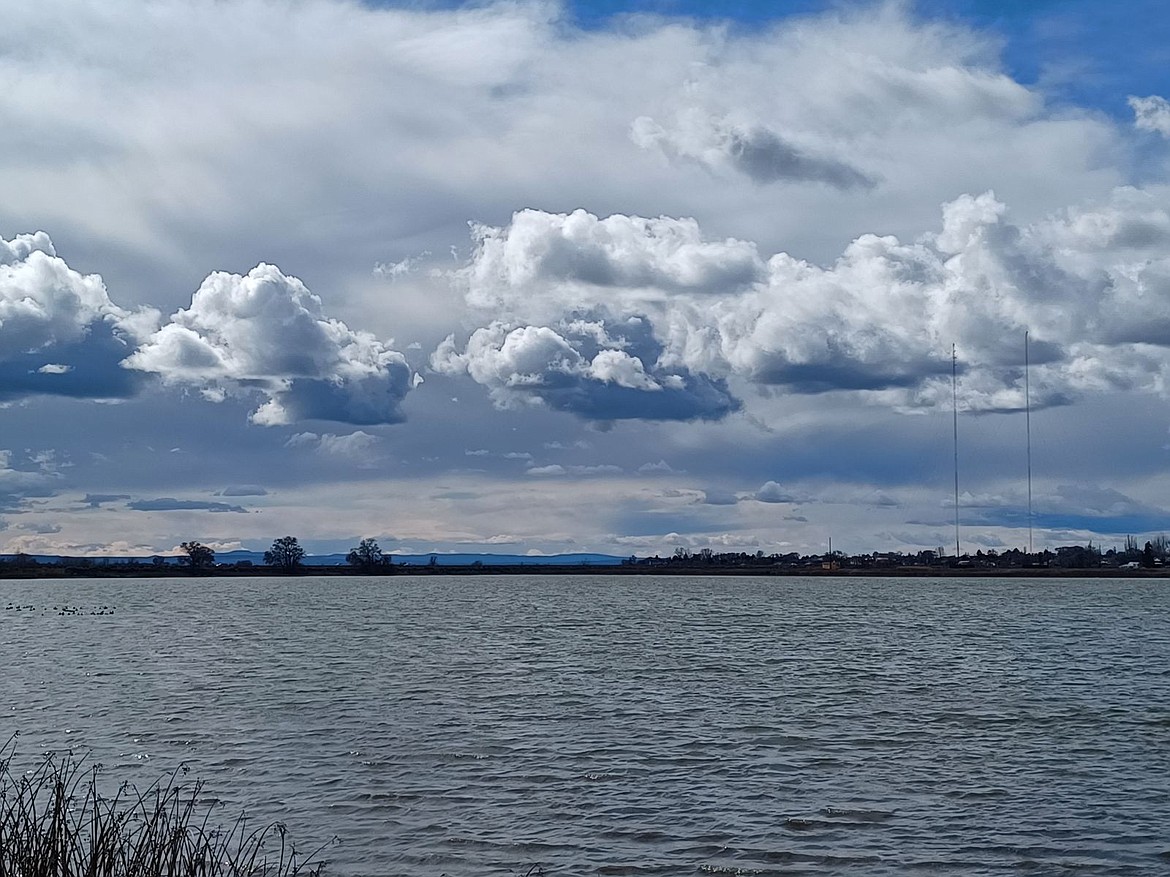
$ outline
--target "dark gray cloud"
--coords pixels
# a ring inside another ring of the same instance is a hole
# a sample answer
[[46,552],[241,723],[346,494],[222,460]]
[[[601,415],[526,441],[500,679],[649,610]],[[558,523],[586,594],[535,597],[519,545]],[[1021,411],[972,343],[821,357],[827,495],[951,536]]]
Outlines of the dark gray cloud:
[[121,367],[120,363],[130,352],[125,337],[107,322],[97,322],[87,327],[85,337],[77,341],[19,354],[0,361],[0,402],[37,394],[84,398],[108,399],[132,397],[140,392],[148,377]]
[[327,378],[319,379],[296,378],[290,381],[272,397],[279,402],[281,422],[295,422],[309,420],[320,420],[361,426],[402,423],[406,420],[400,404],[411,388],[412,370],[403,362],[389,365],[379,374],[370,377],[339,381]]
[[31,470],[11,467],[13,455],[9,450],[0,449],[0,509],[14,511],[25,506],[28,499],[50,497],[56,494],[60,476],[54,467],[48,464],[49,458],[38,459],[38,455],[25,454],[38,468]]
[[55,496],[58,490],[45,484],[35,486],[31,485],[14,491],[0,483],[0,509],[10,513],[23,509],[30,499],[42,499]]
[[703,503],[708,505],[723,506],[732,506],[737,504],[739,499],[735,493],[729,490],[721,488],[707,488],[703,493]]
[[723,379],[694,373],[685,367],[670,367],[660,364],[664,346],[653,335],[649,321],[639,316],[617,321],[597,312],[571,315],[553,327],[493,325],[473,332],[464,352],[458,352],[452,336],[432,357],[432,366],[441,373],[455,375],[465,372],[489,389],[499,407],[515,407],[537,401],[549,408],[597,421],[629,420],[718,420],[742,407]]
[[230,497],[248,497],[265,496],[269,493],[264,487],[256,485],[237,485],[230,486],[216,493],[217,496]]
[[127,508],[137,511],[176,511],[199,510],[214,512],[224,512],[247,513],[248,510],[240,506],[220,502],[191,500],[181,500],[173,498],[165,497],[156,499],[142,500],[137,500],[127,503]]
[[826,345],[824,358],[816,362],[792,362],[778,356],[761,364],[752,375],[760,383],[785,386],[789,391],[806,394],[815,394],[843,390],[872,390],[915,387],[929,376],[950,375],[951,364],[938,359],[924,358],[911,362],[865,363],[830,344]]
[[[1170,513],[1124,514],[1106,515],[1098,514],[1052,513],[1034,513],[1031,522],[1034,528],[1045,530],[1088,532],[1114,536],[1170,531]],[[962,518],[964,526],[996,526],[1022,530],[1028,527],[1029,521],[1026,511],[1015,509],[1003,509]]]
[[82,500],[83,503],[91,508],[98,508],[105,504],[117,502],[131,499],[131,496],[127,494],[100,494],[88,493]]
[[589,379],[566,380],[562,385],[541,387],[533,392],[552,409],[567,412],[587,419],[603,421],[629,419],[658,420],[718,420],[739,409],[741,403],[732,396],[725,381],[701,376],[675,374],[682,379],[682,384],[657,392],[649,392]]
[[727,133],[727,155],[732,166],[758,184],[766,184],[785,181],[821,182],[840,189],[871,188],[876,185],[876,179],[843,162],[808,154],[766,128],[758,127],[743,131],[733,130]]
[[760,186],[780,182],[821,183],[841,190],[874,188],[877,178],[845,162],[798,145],[764,125],[740,125],[703,113],[697,108],[680,115],[673,126],[666,127],[647,117],[639,117],[632,126],[631,137],[642,148],[657,148],[671,160],[697,164],[711,171],[727,168],[748,178]]

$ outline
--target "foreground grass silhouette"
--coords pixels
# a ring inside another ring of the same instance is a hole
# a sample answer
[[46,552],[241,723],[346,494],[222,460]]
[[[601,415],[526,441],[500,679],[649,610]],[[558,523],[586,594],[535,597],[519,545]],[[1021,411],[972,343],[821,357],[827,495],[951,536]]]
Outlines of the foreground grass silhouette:
[[243,814],[224,830],[209,825],[212,805],[199,805],[204,783],[182,784],[185,767],[151,784],[144,792],[124,782],[113,795],[103,795],[99,788],[100,764],[87,767],[74,755],[50,755],[28,772],[18,773],[13,768],[15,737],[0,747],[0,877],[240,877],[244,875],[279,877],[320,875],[325,863],[317,859],[320,849],[302,858],[286,835],[285,825],[275,822],[253,830]]

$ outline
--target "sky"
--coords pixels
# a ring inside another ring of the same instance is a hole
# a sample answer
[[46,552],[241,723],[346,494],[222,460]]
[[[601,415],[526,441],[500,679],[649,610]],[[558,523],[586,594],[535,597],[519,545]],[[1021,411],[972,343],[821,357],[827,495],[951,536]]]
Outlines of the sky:
[[[0,57],[0,552],[112,555],[170,553],[192,538],[225,552],[294,534],[311,553],[344,551],[371,536],[388,552],[672,554],[676,549],[781,553],[908,551],[955,548],[952,344],[956,353],[961,551],[1020,548],[1071,544],[1115,545],[1170,532],[1170,16],[1156,2],[696,2],[354,2],[350,0],[46,0],[6,9]],[[1031,402],[1032,515],[1029,519],[1025,410]]]

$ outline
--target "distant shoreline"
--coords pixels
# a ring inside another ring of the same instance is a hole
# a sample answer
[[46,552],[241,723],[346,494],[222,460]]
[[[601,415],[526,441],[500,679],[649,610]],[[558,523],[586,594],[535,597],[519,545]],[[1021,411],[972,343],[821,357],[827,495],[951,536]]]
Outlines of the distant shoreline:
[[369,572],[344,567],[324,566],[307,566],[291,574],[261,567],[208,569],[195,572],[174,567],[154,568],[121,568],[97,565],[90,567],[61,567],[45,565],[0,570],[0,579],[34,580],[90,578],[147,579],[238,578],[297,578],[342,576],[368,578],[517,575],[530,576],[624,576],[641,577],[688,576],[787,578],[1010,578],[1033,579],[1061,578],[1146,579],[1170,578],[1170,568],[1124,570],[1113,568],[1091,568],[1081,569],[1050,567],[1008,568],[891,567],[826,569],[804,568],[735,567],[700,565],[565,565],[520,564],[516,565],[405,565]]

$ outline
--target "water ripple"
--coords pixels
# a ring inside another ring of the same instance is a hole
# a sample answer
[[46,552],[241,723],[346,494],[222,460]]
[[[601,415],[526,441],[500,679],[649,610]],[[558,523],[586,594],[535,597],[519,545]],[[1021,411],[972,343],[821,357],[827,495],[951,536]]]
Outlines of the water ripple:
[[110,774],[147,782],[185,762],[228,816],[246,807],[255,820],[281,819],[306,846],[339,837],[329,855],[333,874],[522,875],[536,865],[549,875],[847,874],[1164,874],[1170,859],[1170,587],[1161,582],[622,578],[403,577],[388,578],[0,581],[0,737],[19,729],[24,756],[68,748],[105,764]]

